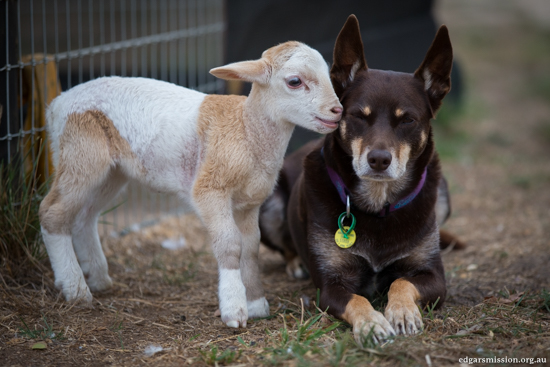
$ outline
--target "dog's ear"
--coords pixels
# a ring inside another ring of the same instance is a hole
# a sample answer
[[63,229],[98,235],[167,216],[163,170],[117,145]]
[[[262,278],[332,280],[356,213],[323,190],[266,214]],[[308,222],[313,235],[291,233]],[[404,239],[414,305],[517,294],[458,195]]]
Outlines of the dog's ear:
[[415,77],[420,78],[424,83],[425,89],[427,93],[433,113],[435,113],[439,108],[443,99],[450,90],[451,86],[451,79],[450,77],[452,68],[453,56],[452,47],[447,27],[443,24],[439,29],[422,63],[415,73]]
[[226,80],[241,80],[249,82],[256,82],[261,84],[265,84],[269,81],[269,77],[271,73],[271,68],[268,62],[263,58],[258,60],[237,62],[223,66],[214,68],[210,70],[210,73],[218,78]]
[[330,73],[332,83],[336,93],[339,98],[345,88],[354,78],[357,72],[362,69],[367,69],[367,64],[364,55],[364,50],[358,21],[355,15],[351,14],[348,18],[337,38],[335,45],[333,56],[333,64]]

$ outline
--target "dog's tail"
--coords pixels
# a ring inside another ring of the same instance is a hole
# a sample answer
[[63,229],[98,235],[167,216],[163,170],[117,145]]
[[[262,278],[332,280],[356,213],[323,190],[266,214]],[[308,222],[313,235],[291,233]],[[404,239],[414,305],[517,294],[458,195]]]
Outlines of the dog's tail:
[[467,245],[456,236],[455,235],[444,230],[440,230],[440,249],[443,250],[448,249],[449,251],[452,250],[460,250],[466,248]]

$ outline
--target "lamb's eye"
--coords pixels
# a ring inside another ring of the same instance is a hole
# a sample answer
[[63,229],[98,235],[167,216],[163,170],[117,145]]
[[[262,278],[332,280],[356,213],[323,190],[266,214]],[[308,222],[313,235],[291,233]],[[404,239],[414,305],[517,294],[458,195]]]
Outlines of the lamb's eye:
[[286,82],[289,87],[292,88],[299,88],[303,83],[301,79],[299,77],[295,76],[290,78],[286,80]]

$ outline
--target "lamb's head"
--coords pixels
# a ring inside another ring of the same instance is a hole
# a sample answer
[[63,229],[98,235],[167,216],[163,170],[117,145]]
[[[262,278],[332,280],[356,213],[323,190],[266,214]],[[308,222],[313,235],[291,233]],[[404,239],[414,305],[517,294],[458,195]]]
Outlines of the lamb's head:
[[212,69],[210,73],[220,78],[228,80],[241,80],[253,83],[250,98],[254,98],[254,103],[260,103],[265,112],[271,119],[286,121],[323,134],[330,133],[336,129],[342,114],[342,107],[333,89],[330,79],[328,66],[319,52],[302,43],[290,41],[271,48],[265,51],[259,60],[239,62]]

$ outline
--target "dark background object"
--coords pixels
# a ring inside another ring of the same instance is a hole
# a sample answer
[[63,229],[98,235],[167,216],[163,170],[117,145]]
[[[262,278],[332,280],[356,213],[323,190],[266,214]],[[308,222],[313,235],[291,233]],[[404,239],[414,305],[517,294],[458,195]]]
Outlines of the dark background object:
[[[387,0],[383,1],[367,0],[331,0],[227,0],[227,20],[226,63],[250,59],[258,59],[264,50],[277,44],[290,40],[301,41],[318,50],[328,62],[332,64],[332,52],[337,35],[350,14],[355,14],[359,20],[368,66],[372,68],[409,72],[414,72],[421,62],[432,41],[438,27],[432,15],[433,0]],[[297,127],[287,152],[295,150],[305,142],[319,135]],[[461,87],[455,62],[453,73],[453,89],[448,99],[458,99]],[[240,91],[244,94],[249,93],[250,86],[248,85]]]

